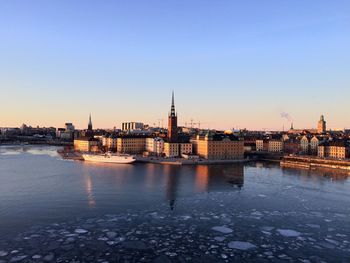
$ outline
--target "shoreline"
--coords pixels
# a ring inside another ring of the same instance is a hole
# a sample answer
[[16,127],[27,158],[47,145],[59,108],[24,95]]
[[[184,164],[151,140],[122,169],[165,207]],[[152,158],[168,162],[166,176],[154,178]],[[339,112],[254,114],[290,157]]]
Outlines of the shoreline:
[[[196,160],[190,160],[182,158],[163,158],[145,157],[136,155],[135,157],[136,159],[136,163],[149,163],[165,165],[210,165],[227,164],[231,164],[244,163],[250,161],[249,159],[235,160],[208,160],[204,159]],[[84,161],[83,157],[82,157],[81,153],[76,152],[72,151],[68,152],[63,150],[59,150],[57,151],[63,159],[69,160]]]
[[329,170],[346,172],[350,173],[350,160],[325,159],[324,158],[307,156],[285,156],[281,161],[280,165],[281,167],[290,168],[305,169],[310,170],[323,169],[327,169]]

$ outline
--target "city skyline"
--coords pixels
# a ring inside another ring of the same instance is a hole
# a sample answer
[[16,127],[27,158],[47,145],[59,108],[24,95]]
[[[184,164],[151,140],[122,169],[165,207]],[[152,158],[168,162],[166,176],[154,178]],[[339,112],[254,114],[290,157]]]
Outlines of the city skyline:
[[139,121],[158,126],[158,120],[163,118],[165,127],[171,90],[175,91],[180,127],[192,120],[202,123],[201,128],[219,129],[244,128],[252,130],[281,130],[290,128],[290,121],[281,114],[286,112],[293,120],[295,128],[316,128],[320,115],[324,115],[329,129],[349,128],[347,98],[350,96],[349,61],[350,30],[349,23],[350,4],[346,1],[333,1],[331,6],[327,1],[284,1],[273,1],[269,4],[253,1],[245,3],[226,1],[214,4],[209,1],[173,2],[152,1],[148,3],[138,2],[106,2],[103,6],[93,2],[37,1],[26,3],[18,1],[3,1],[0,5],[0,34],[5,41],[0,41],[0,89],[2,96],[0,126],[18,126],[22,124],[61,127],[66,122],[73,122],[76,128],[87,128],[87,116],[91,112],[95,128],[112,128],[126,121]]

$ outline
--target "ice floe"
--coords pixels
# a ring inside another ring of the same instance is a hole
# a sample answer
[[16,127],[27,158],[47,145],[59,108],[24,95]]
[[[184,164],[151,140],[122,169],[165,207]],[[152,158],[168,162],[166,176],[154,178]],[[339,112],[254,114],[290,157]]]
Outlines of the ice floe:
[[280,235],[287,237],[298,237],[302,234],[299,232],[294,230],[288,229],[277,229],[277,233],[278,231]]
[[211,228],[213,229],[212,230],[225,234],[228,234],[233,232],[234,231],[230,228],[223,226],[215,226]]
[[229,243],[228,242],[228,247],[232,249],[245,250],[253,249],[257,248],[257,246],[249,242],[237,241],[233,241]]

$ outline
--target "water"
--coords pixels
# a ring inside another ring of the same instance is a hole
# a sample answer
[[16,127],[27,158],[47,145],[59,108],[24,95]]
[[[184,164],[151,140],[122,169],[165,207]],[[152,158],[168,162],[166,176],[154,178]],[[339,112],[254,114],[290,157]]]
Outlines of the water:
[[40,260],[47,256],[46,261],[63,261],[74,257],[86,261],[106,260],[111,261],[145,261],[202,262],[242,260],[256,260],[260,262],[282,260],[301,262],[346,261],[350,258],[350,194],[350,181],[347,175],[327,172],[313,172],[289,169],[284,171],[277,164],[255,163],[242,165],[192,166],[178,166],[147,164],[124,165],[98,164],[61,160],[55,147],[13,147],[0,147],[0,260],[13,260],[33,261]]

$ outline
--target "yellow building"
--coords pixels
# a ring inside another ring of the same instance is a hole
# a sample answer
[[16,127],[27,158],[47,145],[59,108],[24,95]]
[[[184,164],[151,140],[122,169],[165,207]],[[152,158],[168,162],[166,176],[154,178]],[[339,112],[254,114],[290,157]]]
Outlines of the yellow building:
[[179,157],[180,153],[179,148],[180,144],[178,143],[173,143],[165,142],[164,145],[164,153],[166,157],[170,158]]
[[271,152],[283,152],[283,141],[281,140],[271,139],[270,141],[269,139],[268,146],[268,151]]
[[337,141],[333,142],[321,143],[318,147],[318,156],[324,158],[329,158],[344,159],[349,157],[349,147],[347,147],[346,142],[340,141]]
[[94,152],[99,151],[99,140],[94,138],[76,138],[78,139],[74,139],[74,150],[77,151],[87,152],[94,151]]
[[145,137],[131,136],[124,136],[126,137],[121,137],[117,138],[117,152],[122,153],[134,154],[138,154],[144,152],[146,149],[146,139]]
[[233,135],[217,134],[212,135],[209,133],[203,137],[198,135],[196,139],[191,141],[194,147],[194,153],[202,158],[216,160],[235,160],[235,159],[239,160],[244,158],[244,141],[239,139]]

